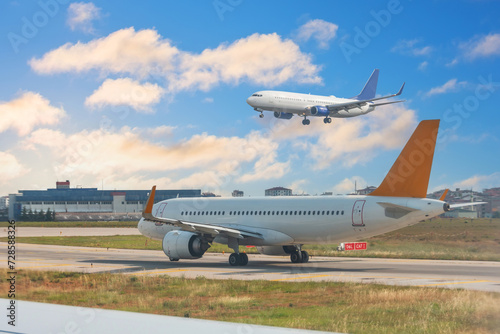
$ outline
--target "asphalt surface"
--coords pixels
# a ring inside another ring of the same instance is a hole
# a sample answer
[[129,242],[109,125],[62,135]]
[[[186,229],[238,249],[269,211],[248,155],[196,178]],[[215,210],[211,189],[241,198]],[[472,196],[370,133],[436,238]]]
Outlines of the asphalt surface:
[[[391,285],[399,285],[452,288],[500,292],[500,262],[454,261],[354,258],[313,257],[308,264],[292,264],[288,257],[277,257],[249,254],[249,265],[242,267],[231,267],[228,263],[228,254],[206,254],[203,258],[195,260],[183,260],[171,263],[161,250],[157,251],[113,249],[25,244],[18,244],[16,246],[16,269],[75,271],[89,273],[107,272],[131,275],[167,275],[194,278],[200,276],[217,279],[267,280],[286,281],[329,281],[375,283]],[[0,261],[0,268],[7,268],[7,252],[3,252],[6,261]],[[7,243],[0,243],[0,249],[7,249]]]
[[[16,227],[16,237],[34,237],[57,236],[102,236],[125,235],[142,235],[137,228],[102,228],[98,227],[94,228],[74,228],[46,227]],[[7,227],[0,228],[0,237],[7,237]]]

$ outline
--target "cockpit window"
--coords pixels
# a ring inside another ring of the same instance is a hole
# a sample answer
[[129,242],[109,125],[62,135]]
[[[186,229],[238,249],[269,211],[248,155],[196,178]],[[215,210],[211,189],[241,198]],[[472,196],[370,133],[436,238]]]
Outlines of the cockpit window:
[[257,97],[262,97],[262,94],[252,94],[252,96]]

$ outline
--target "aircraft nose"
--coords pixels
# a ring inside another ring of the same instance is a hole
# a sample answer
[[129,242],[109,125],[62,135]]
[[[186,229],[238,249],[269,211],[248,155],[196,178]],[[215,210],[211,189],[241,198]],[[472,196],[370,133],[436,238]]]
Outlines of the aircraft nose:
[[251,103],[253,99],[252,100],[252,96],[251,96],[246,99],[247,105],[248,103],[251,107],[252,105],[252,103]]

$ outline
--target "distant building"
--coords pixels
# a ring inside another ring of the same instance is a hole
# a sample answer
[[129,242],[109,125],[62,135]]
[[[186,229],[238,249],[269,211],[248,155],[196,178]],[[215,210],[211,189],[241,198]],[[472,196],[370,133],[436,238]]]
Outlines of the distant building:
[[265,190],[265,196],[292,196],[292,190],[287,188],[281,187],[274,187]]
[[356,195],[367,195],[374,191],[377,187],[371,186],[369,186],[363,189],[357,189],[356,191]]
[[[147,200],[150,190],[99,190],[96,188],[69,188],[69,181],[64,182],[56,182],[56,189],[38,190],[19,190],[19,194],[9,194],[9,219],[19,219],[23,209],[34,212],[46,211],[49,209],[56,214],[56,220],[98,220],[123,219],[119,217],[129,217],[129,219],[135,219],[140,215]],[[178,197],[199,197],[202,190],[160,190],[156,189],[155,202]]]
[[234,190],[232,193],[232,197],[242,197],[244,196],[244,192],[239,190]]
[[8,196],[2,196],[4,197],[0,197],[0,209],[4,209],[8,208],[8,201],[9,203],[8,198],[9,200]]
[[56,184],[56,189],[69,189],[70,187],[70,182],[71,181],[67,180],[64,182],[57,181]]
[[474,219],[478,218],[478,213],[477,211],[461,209],[455,209],[446,212],[442,215],[447,218],[465,218]]
[[322,196],[332,196],[333,194],[333,192],[325,192],[320,195]]
[[219,195],[217,195],[211,192],[203,192],[201,195],[201,197],[222,197]]
[[[449,204],[460,204],[470,202],[486,202],[486,204],[466,207],[461,208],[466,211],[470,211],[474,212],[476,216],[473,218],[480,218],[491,217],[493,212],[500,207],[500,196],[497,196],[499,188],[494,188],[483,190],[483,192],[479,192],[468,189],[463,189],[457,188],[454,190],[449,190],[445,199]],[[426,195],[428,198],[439,199],[446,189],[442,189]],[[455,209],[450,211],[450,214],[446,213],[442,215],[449,218],[456,214],[452,212],[459,212]],[[471,218],[467,216],[473,215],[466,212],[459,213],[466,216],[463,217]]]

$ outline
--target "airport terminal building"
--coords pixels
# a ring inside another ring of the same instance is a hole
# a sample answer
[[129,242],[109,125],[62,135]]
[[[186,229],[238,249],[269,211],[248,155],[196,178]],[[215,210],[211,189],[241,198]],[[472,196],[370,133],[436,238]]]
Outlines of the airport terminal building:
[[[56,182],[56,189],[38,190],[19,190],[19,194],[9,194],[9,219],[19,219],[23,210],[37,212],[50,210],[55,213],[56,220],[113,220],[138,219],[148,198],[150,190],[99,190],[95,188],[71,188],[68,180],[64,182]],[[156,190],[155,202],[178,197],[201,197],[201,189],[189,189],[187,190]]]

